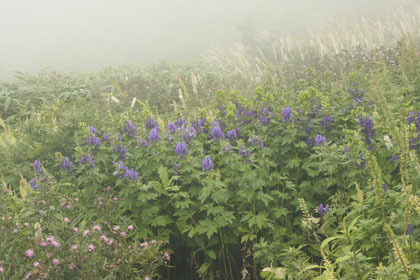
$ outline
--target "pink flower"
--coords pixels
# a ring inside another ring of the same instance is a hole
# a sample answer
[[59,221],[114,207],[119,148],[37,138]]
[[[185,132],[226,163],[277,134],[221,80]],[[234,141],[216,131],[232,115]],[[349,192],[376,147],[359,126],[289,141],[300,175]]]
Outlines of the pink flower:
[[157,241],[155,240],[153,240],[151,241],[152,245],[156,245],[157,243]]
[[26,280],[30,278],[31,276],[32,278],[32,274],[33,273],[29,272],[25,274],[25,278],[24,279]]
[[46,239],[46,240],[48,243],[52,243],[54,240],[55,242],[55,240],[54,236],[48,236]]
[[24,256],[30,258],[34,257],[34,251],[32,249],[28,249],[29,250],[26,250],[24,255],[26,255]]
[[60,247],[60,243],[57,241],[55,240],[51,242],[51,245],[57,248]]
[[120,226],[119,225],[115,225],[113,228],[114,231],[119,231],[120,230]]
[[145,280],[149,280],[151,279],[147,276],[146,275]]
[[66,202],[63,202],[60,204],[62,208],[63,207],[66,205]]
[[164,254],[164,258],[169,261],[170,260],[170,256],[166,251]]
[[44,205],[46,205],[46,201],[44,200],[43,200],[40,202]]
[[69,270],[73,270],[75,267],[76,266],[72,263],[70,264],[69,264],[68,268]]
[[13,231],[16,235],[18,232],[18,231],[15,227],[15,229],[13,229]]
[[4,273],[4,269],[1,265],[0,268],[0,274]]
[[74,198],[74,201],[77,202],[79,201],[79,198],[75,197],[77,198]]
[[89,234],[89,230],[86,230],[83,232],[83,236],[87,236]]
[[148,246],[148,242],[146,241],[140,244],[141,249],[142,248],[144,248]]
[[117,201],[118,199],[119,198],[115,197],[114,196],[113,201]]
[[24,222],[24,227],[28,227],[29,225],[30,224],[26,222],[25,224]]
[[50,253],[49,254],[48,252],[47,257],[49,260],[52,256],[52,254]]
[[124,237],[126,236],[126,232],[122,232],[120,233],[121,237],[125,238]]
[[101,240],[105,242],[108,242],[108,238],[104,235],[101,235],[100,237],[100,241]]
[[127,228],[127,231],[131,231],[135,228],[134,227],[133,225],[129,225]]
[[93,230],[95,230],[100,231],[101,229],[99,225],[94,225],[92,229]]
[[37,261],[33,263],[34,268],[37,268],[39,266],[39,262]]
[[70,223],[70,220],[66,217],[65,216],[64,220],[66,223]]
[[69,203],[66,207],[67,209],[71,209],[72,207]]
[[44,248],[47,247],[47,243],[44,241],[43,240],[40,244],[40,246]]
[[88,247],[88,251],[91,252],[94,250],[95,250],[95,246],[93,244],[89,244]]
[[107,245],[112,246],[114,242],[114,241],[112,238],[108,240]]
[[77,246],[76,245],[72,245],[70,249],[71,252],[75,251],[77,248]]
[[75,227],[71,230],[76,233],[77,233],[79,229]]
[[59,260],[55,258],[52,260],[52,262],[54,265],[58,265],[59,264]]

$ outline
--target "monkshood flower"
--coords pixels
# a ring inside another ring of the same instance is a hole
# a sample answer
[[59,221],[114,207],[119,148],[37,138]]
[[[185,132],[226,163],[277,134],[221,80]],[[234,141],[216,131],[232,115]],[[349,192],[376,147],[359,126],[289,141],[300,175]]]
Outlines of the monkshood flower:
[[154,120],[154,119],[150,117],[146,124],[145,128],[148,129],[157,128],[158,126],[158,122]]
[[126,168],[125,172],[124,173],[124,177],[130,181],[134,180],[137,181],[138,181],[139,177],[138,178],[138,173],[133,169],[129,170],[131,169]]
[[348,146],[346,146],[343,153],[346,154],[347,153],[349,149],[348,150]]
[[146,139],[144,139],[141,144],[142,147],[148,147],[148,143]]
[[42,171],[41,166],[41,165],[40,161],[36,160],[33,162],[33,166],[35,170],[36,174],[38,174]]
[[355,87],[354,89],[350,88],[349,91],[352,96],[352,97],[356,103],[357,103],[361,106],[363,106],[362,102],[364,97],[364,94],[362,94],[366,91],[362,90],[359,90],[357,81],[356,83],[355,81],[354,86]]
[[176,146],[175,147],[175,152],[182,158],[180,159],[184,159],[184,156],[188,153],[188,149],[186,143],[184,142],[178,142]]
[[91,137],[87,137],[86,140],[86,144],[89,145],[93,145],[97,147],[101,144],[101,142],[99,138],[95,136],[89,136]]
[[108,141],[112,140],[112,137],[110,136],[105,132],[103,137],[104,141]]
[[35,189],[39,187],[39,184],[38,186],[36,178],[33,178],[28,182],[32,189]]
[[308,136],[306,139],[306,142],[309,147],[312,147],[313,146],[313,142],[312,138]]
[[134,138],[137,131],[137,128],[133,125],[132,121],[128,120],[127,123],[129,124],[125,127],[124,131],[128,134],[130,138]]
[[96,128],[92,126],[88,126],[89,129],[92,134],[96,135],[97,133],[97,132]]
[[282,118],[283,122],[291,122],[293,119],[293,113],[291,108],[289,107],[285,107],[287,108],[283,108],[281,114],[282,114]]
[[211,156],[206,156],[203,161],[202,164],[202,171],[206,172],[210,172],[213,168],[213,163],[210,157]]
[[409,235],[413,234],[414,230],[413,224],[411,221],[408,225],[408,226],[405,232],[405,235]]
[[160,142],[160,138],[159,133],[157,128],[153,128],[150,132],[148,138],[151,144],[155,142]]
[[273,114],[270,108],[264,107],[261,114],[258,118],[261,124],[265,124],[269,123],[274,115]]
[[325,144],[326,143],[326,139],[323,135],[319,134],[317,136],[316,134],[315,141],[316,146],[321,146]]
[[329,212],[329,205],[327,204],[324,209],[324,205],[322,203],[317,207],[317,211],[321,216],[325,216],[323,215]]
[[87,155],[85,158],[85,156],[81,156],[80,160],[80,164],[86,164],[90,167],[94,167],[96,166],[96,162],[94,161],[92,156],[91,155]]
[[393,164],[397,159],[398,161],[398,156],[396,155],[391,155],[390,160],[390,164],[393,165]]
[[175,124],[177,128],[179,128],[186,127],[188,123],[183,118],[179,118]]
[[128,149],[121,144],[115,144],[114,148],[114,152],[120,154],[120,159],[125,159],[127,158],[126,154],[128,151]]
[[212,130],[212,135],[211,133],[213,140],[218,141],[220,139],[224,140],[225,138],[225,136],[220,126],[219,125],[215,125],[217,126],[214,126]]
[[69,159],[68,157],[65,157],[63,161],[60,166],[61,169],[63,169],[67,170],[69,174],[73,173],[73,164]]
[[206,130],[205,127],[206,122],[206,118],[202,119],[199,119],[196,121],[192,123],[192,125],[195,129],[201,133],[205,133]]
[[252,146],[254,146],[259,145],[260,147],[261,150],[262,148],[263,150],[264,146],[263,142],[259,140],[254,136],[251,140],[251,142],[250,140]]
[[330,115],[326,116],[327,115],[324,115],[323,120],[321,124],[321,126],[327,133],[330,129],[329,124],[332,123],[332,120]]
[[242,144],[238,152],[242,157],[248,156],[248,158],[251,154],[251,151],[249,147],[246,151],[243,145]]
[[416,126],[417,131],[420,131],[420,112],[414,112],[410,111],[409,114],[408,118],[407,119],[408,123],[410,124],[414,122]]
[[191,126],[187,128],[186,129],[186,130],[183,136],[183,139],[187,141],[196,137],[197,133],[195,128]]
[[388,188],[387,184],[384,182],[383,184],[384,192],[387,192]]
[[237,134],[236,129],[231,129],[233,130],[228,131],[226,135],[228,139],[233,140],[235,140],[237,138]]
[[231,144],[229,142],[227,145],[223,147],[223,150],[226,152],[231,152],[232,148]]
[[373,121],[368,115],[364,120],[361,116],[359,117],[360,121],[360,126],[363,127],[362,132],[365,136],[365,140],[367,144],[371,144],[371,140],[376,134],[376,129],[373,128]]
[[307,134],[310,134],[312,131],[313,130],[312,123],[310,123],[310,124],[306,126],[305,131]]
[[169,124],[168,122],[167,128],[173,136],[174,133],[175,135],[175,133],[177,129],[176,125],[174,123],[170,122]]

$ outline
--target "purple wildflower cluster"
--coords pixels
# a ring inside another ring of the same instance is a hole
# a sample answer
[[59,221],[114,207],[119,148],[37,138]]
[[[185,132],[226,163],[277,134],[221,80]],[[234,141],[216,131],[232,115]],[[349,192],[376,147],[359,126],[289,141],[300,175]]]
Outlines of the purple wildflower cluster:
[[197,132],[201,133],[205,133],[206,131],[205,124],[206,126],[206,118],[202,119],[197,119],[199,120],[195,121],[192,123],[192,127],[194,127]]
[[89,145],[93,145],[97,147],[101,144],[101,143],[100,139],[96,136],[90,136],[86,138],[86,144]]
[[321,125],[321,127],[326,131],[324,132],[328,132],[330,129],[329,123],[330,124],[332,123],[332,119],[330,115],[324,115]]
[[237,139],[237,132],[236,130],[238,129],[233,129],[229,131],[228,131],[226,135],[228,139],[232,141]]
[[390,158],[390,163],[392,166],[397,159],[398,161],[398,155],[391,155]]
[[113,162],[113,163],[116,168],[116,171],[112,174],[117,175],[119,175],[119,179],[124,178],[130,181],[134,180],[137,181],[138,181],[139,177],[137,172],[133,169],[129,169],[128,166],[127,168],[123,162],[124,161],[119,161],[119,163],[117,163]]
[[39,187],[39,184],[38,186],[36,178],[33,178],[28,182],[32,189],[35,189]]
[[259,140],[254,136],[253,136],[250,142],[252,146],[259,146],[261,150],[262,148],[263,150],[264,146],[263,142]]
[[370,145],[371,145],[372,141],[376,134],[376,129],[373,128],[373,120],[368,116],[365,117],[367,118],[362,118],[360,115],[359,119],[360,121],[360,125],[363,129],[362,128],[362,132],[365,136],[365,142]]
[[186,143],[184,142],[178,142],[176,146],[175,147],[175,152],[182,158],[180,159],[184,159],[184,156],[188,153],[188,149]]
[[184,136],[183,134],[182,138],[186,141],[189,141],[194,138],[196,137],[197,133],[196,129],[194,127],[190,126],[191,127],[185,128]]
[[202,164],[202,171],[205,172],[210,172],[213,168],[213,163],[210,157],[211,156],[206,156],[203,161]]
[[319,134],[317,136],[316,134],[315,141],[316,146],[321,146],[325,144],[326,144],[326,139],[323,135]]
[[155,141],[156,143],[160,142],[161,139],[160,138],[158,128],[153,128],[150,132],[148,136],[148,138],[151,144],[153,144]]
[[37,160],[35,160],[32,165],[33,165],[34,169],[35,169],[35,173],[37,174],[41,173],[42,169],[41,166],[41,162]]
[[322,203],[317,207],[317,211],[321,216],[325,216],[323,215],[329,212],[329,205],[327,204],[324,209],[324,205]]
[[274,115],[272,112],[272,109],[268,107],[264,107],[262,111],[260,116],[258,116],[258,118],[261,124],[266,124],[270,122]]
[[175,124],[178,129],[183,128],[181,127],[186,127],[188,123],[183,118],[179,118]]
[[174,135],[177,129],[176,125],[174,123],[170,122],[169,124],[168,122],[167,128],[170,132],[173,136]]
[[127,155],[126,155],[128,151],[128,149],[127,148],[123,146],[124,145],[120,143],[119,145],[117,144],[115,144],[114,148],[114,152],[117,153],[119,153],[119,158],[125,160],[123,159],[127,159]]
[[414,123],[416,127],[417,135],[417,137],[411,137],[409,143],[409,148],[412,149],[416,148],[417,150],[420,146],[420,112],[414,112],[410,111],[407,120],[409,124]]
[[281,113],[283,122],[292,122],[293,120],[293,113],[291,108],[289,107],[285,107],[287,108],[283,108]]
[[133,124],[131,120],[128,120],[127,122],[127,126],[125,126],[124,131],[125,132],[127,133],[130,138],[134,138],[137,131],[137,129]]
[[62,162],[60,166],[61,169],[66,170],[67,170],[69,174],[73,173],[73,164],[68,157],[65,157]]
[[97,132],[96,128],[92,126],[88,126],[88,128],[93,135],[96,135],[97,133]]
[[238,153],[243,157],[249,157],[251,155],[251,151],[249,147],[246,151],[243,145],[241,145],[241,147],[239,149]]
[[222,130],[222,129],[219,124],[215,124],[215,125],[212,130],[211,137],[212,135],[213,140],[218,141],[219,141],[219,139],[225,140],[225,136]]
[[407,227],[405,231],[405,235],[412,235],[414,231],[414,227],[412,222],[410,222]]
[[92,156],[90,154],[85,157],[86,156],[81,156],[79,163],[82,164],[87,164],[89,168],[90,167],[94,167],[96,166],[96,162],[94,161]]
[[158,122],[154,120],[154,119],[150,117],[147,123],[146,124],[145,128],[148,129],[158,128]]

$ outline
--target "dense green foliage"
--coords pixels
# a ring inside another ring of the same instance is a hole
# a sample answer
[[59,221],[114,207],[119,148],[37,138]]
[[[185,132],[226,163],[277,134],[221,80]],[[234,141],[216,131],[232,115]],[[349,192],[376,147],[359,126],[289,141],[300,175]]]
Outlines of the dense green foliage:
[[[37,76],[19,75],[17,82],[0,85],[0,108],[3,121],[0,137],[0,171],[2,182],[0,201],[1,231],[7,237],[0,240],[0,266],[6,279],[20,279],[24,275],[72,278],[139,279],[158,276],[179,279],[373,279],[416,279],[420,277],[420,187],[419,143],[420,117],[418,101],[420,96],[420,50],[413,39],[404,38],[392,49],[359,50],[320,57],[314,55],[304,64],[296,57],[283,64],[268,64],[258,79],[249,79],[246,73],[231,71],[229,75],[220,75],[215,65],[198,62],[175,66],[165,64],[142,68],[107,69],[100,73],[79,75],[44,72]],[[60,251],[50,247],[44,251],[39,244],[51,234],[61,242]],[[119,245],[111,248],[103,239],[113,235]],[[79,200],[72,211],[66,207],[76,196]],[[69,252],[74,243],[84,250]],[[52,264],[49,258],[59,257],[60,264]],[[35,257],[24,256],[31,247]],[[103,237],[93,228],[99,224]],[[87,229],[94,233],[83,236],[82,231]],[[125,230],[132,223],[136,230]],[[169,260],[169,267],[162,265]]]

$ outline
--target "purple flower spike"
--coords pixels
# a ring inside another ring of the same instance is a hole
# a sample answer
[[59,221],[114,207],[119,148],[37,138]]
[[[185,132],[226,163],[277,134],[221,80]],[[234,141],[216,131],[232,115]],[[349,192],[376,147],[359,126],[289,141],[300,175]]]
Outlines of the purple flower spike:
[[33,178],[28,182],[32,189],[35,189],[39,187],[39,185],[37,183],[36,178]]
[[210,157],[211,156],[206,156],[203,161],[202,164],[202,171],[206,172],[210,172],[213,168],[213,163]]
[[231,140],[235,140],[237,138],[237,134],[235,129],[233,129],[227,132],[227,138]]
[[188,153],[188,149],[186,143],[184,142],[178,142],[175,148],[176,153],[182,158],[180,159],[184,159],[184,156]]
[[146,129],[148,129],[157,128],[158,124],[157,121],[156,121],[152,118],[150,117],[147,123],[146,124]]
[[97,134],[97,129],[96,131],[95,127],[91,126],[88,126],[89,129],[92,134],[95,135]]
[[174,123],[170,122],[169,124],[168,122],[167,128],[173,136],[174,133],[175,134],[177,128]]
[[133,125],[132,121],[128,120],[127,123],[129,124],[125,127],[124,131],[128,134],[130,138],[134,138],[137,131],[137,128]]
[[289,107],[285,107],[287,108],[283,108],[281,114],[282,114],[282,118],[283,122],[291,122],[293,119],[293,113],[291,108]]
[[153,128],[150,132],[148,137],[150,142],[151,143],[156,142],[160,142],[160,138],[159,133],[157,128]]
[[219,125],[215,125],[217,126],[213,127],[212,132],[212,138],[216,141],[220,140],[218,139],[223,139],[224,141],[225,137],[225,136],[220,126]]
[[316,134],[315,141],[316,146],[321,146],[325,144],[326,143],[326,139],[323,135],[319,134],[317,136]]
[[39,173],[41,172],[41,165],[40,161],[36,160],[35,160],[33,164],[33,166],[37,175]]
[[317,211],[321,216],[325,216],[323,215],[329,212],[329,205],[327,204],[324,209],[324,205],[322,203],[317,207]]
[[411,221],[408,225],[408,226],[405,232],[405,235],[411,235],[414,231],[413,223]]

